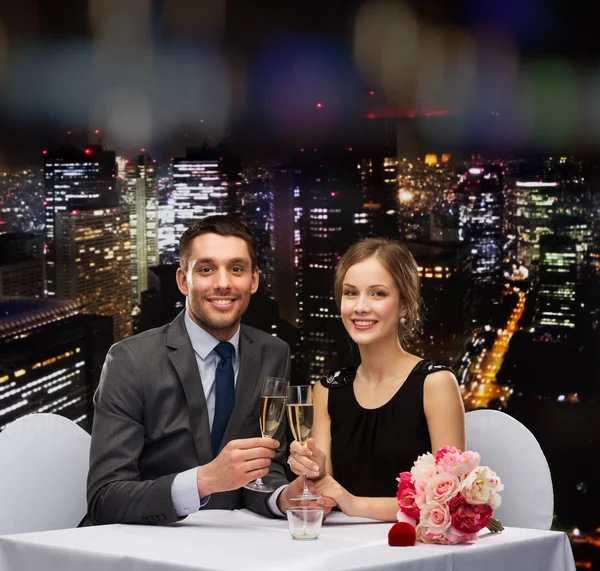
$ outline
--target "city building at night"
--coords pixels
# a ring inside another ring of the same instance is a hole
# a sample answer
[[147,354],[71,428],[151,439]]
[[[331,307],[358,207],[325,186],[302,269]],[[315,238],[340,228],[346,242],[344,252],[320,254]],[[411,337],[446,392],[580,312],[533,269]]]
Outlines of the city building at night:
[[157,264],[159,260],[158,245],[158,217],[157,168],[155,162],[147,153],[139,155],[125,164],[125,188],[124,201],[129,211],[131,239],[131,272],[132,300],[134,304],[139,305],[141,300],[141,293],[148,288],[148,268]]
[[59,298],[75,300],[81,304],[82,312],[112,317],[114,321],[114,340],[118,341],[132,334],[131,300],[131,266],[129,213],[126,206],[93,210],[74,210],[57,214],[55,239],[56,249],[56,293]]
[[109,347],[112,343],[113,326],[110,318],[82,314],[78,303],[66,300],[42,300],[0,297],[0,413],[0,430],[9,423],[26,414],[46,412],[59,414],[76,422],[89,432],[93,415],[92,396],[99,379],[102,365]]
[[231,214],[235,213],[237,188],[241,182],[238,162],[229,153],[216,149],[200,149],[188,148],[185,157],[172,159],[172,186],[168,202],[169,209],[172,213],[172,225],[168,233],[171,238],[163,243],[161,254],[171,263],[178,263],[179,259],[178,248],[179,238],[188,227],[205,216],[217,214]]
[[45,198],[44,202],[45,216],[47,296],[59,295],[57,291],[56,260],[56,231],[57,217],[62,213],[75,209],[111,208],[120,204],[116,181],[117,168],[115,151],[106,150],[100,145],[88,145],[84,149],[68,145],[56,151],[44,151]]

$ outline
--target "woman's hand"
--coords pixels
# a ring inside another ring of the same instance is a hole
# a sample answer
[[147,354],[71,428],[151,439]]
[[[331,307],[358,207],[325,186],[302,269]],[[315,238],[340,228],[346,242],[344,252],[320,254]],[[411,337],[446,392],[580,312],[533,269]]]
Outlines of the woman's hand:
[[297,475],[306,475],[307,478],[317,480],[325,476],[326,472],[326,461],[324,453],[316,447],[315,441],[309,437],[306,447],[294,440],[290,446],[290,455],[288,462],[293,473]]
[[343,513],[349,516],[357,515],[359,498],[353,495],[342,486],[331,476],[326,476],[315,483],[315,492],[324,497],[332,499],[336,503]]

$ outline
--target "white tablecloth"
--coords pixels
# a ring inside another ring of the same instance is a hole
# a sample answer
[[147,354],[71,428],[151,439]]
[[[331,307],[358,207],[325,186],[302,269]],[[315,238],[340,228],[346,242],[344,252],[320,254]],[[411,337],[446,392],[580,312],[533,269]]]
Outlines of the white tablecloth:
[[482,533],[478,542],[471,545],[446,546],[417,544],[412,547],[391,547],[387,545],[387,534],[392,524],[347,517],[339,513],[331,514],[324,524],[319,539],[310,541],[299,541],[291,539],[286,520],[270,520],[244,510],[232,511],[202,511],[170,526],[143,526],[113,525],[13,535],[0,537],[0,571],[155,571],[204,570],[208,571],[273,570],[295,571],[338,570],[465,571],[576,571],[568,538],[564,533],[510,528],[499,534]]

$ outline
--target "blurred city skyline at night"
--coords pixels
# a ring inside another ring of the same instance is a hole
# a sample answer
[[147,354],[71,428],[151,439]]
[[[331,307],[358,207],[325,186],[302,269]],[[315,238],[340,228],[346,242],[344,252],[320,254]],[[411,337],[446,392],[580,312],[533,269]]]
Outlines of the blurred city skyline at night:
[[239,150],[259,155],[280,154],[304,146],[377,144],[376,128],[365,126],[365,117],[377,120],[416,116],[416,121],[408,121],[402,140],[406,151],[436,146],[471,152],[483,147],[505,151],[592,152],[600,138],[600,72],[591,20],[583,16],[583,7],[557,1],[541,6],[540,1],[478,3],[471,1],[411,3],[391,0],[312,2],[159,1],[155,0],[64,2],[52,5],[36,0],[25,0],[24,4],[3,3],[0,9],[0,164],[34,164],[39,158],[38,149],[59,146],[70,130],[78,144],[87,143],[95,129],[102,131],[104,143],[120,152],[129,153],[146,146],[160,159],[182,153],[189,144],[215,143],[226,137]]

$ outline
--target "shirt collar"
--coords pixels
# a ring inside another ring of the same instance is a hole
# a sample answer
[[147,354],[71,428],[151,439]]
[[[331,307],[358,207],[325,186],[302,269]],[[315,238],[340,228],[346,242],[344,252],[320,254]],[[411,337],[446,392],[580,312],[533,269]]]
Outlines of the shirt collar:
[[[194,351],[199,355],[202,360],[205,360],[208,355],[218,345],[219,341],[213,336],[194,322],[186,310],[184,317],[184,323]],[[240,325],[237,329],[234,335],[227,341],[233,345],[234,349],[233,360],[237,359],[239,354]]]

